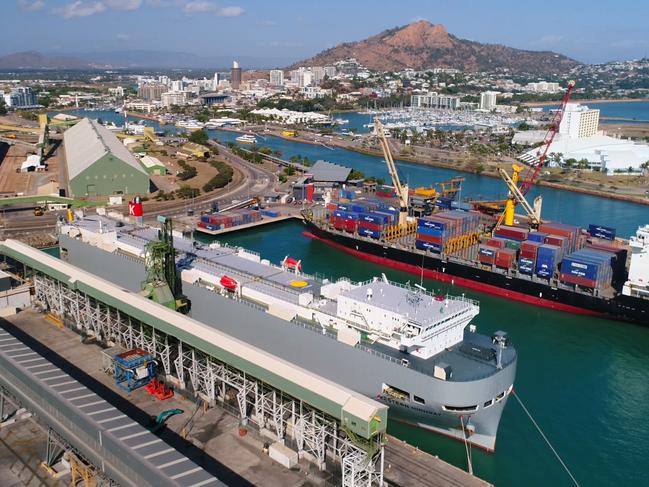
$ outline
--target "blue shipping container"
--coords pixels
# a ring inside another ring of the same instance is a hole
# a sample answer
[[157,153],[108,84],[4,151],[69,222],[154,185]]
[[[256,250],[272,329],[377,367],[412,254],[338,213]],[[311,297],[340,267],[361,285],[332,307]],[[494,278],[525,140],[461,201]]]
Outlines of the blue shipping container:
[[534,268],[534,260],[529,258],[521,257],[519,260],[519,271],[522,273],[530,275],[533,274]]
[[594,224],[590,224],[588,228],[588,232],[591,236],[608,240],[615,240],[616,234],[616,230],[615,228],[598,225]]
[[436,237],[440,237],[444,236],[444,231],[439,229],[423,227],[419,227],[417,230],[417,233],[430,236]]
[[430,220],[422,218],[418,218],[418,228],[426,228],[440,230],[444,230],[447,225],[447,221],[440,221]]
[[420,240],[416,240],[415,243],[416,248],[422,250],[429,250],[435,252],[441,252],[442,245],[437,244]]
[[384,224],[388,223],[389,219],[388,215],[385,215],[373,213],[359,213],[359,220],[379,224]]
[[365,228],[359,228],[358,231],[359,234],[364,236],[368,236],[372,238],[380,238],[381,234],[381,232]]
[[568,257],[561,262],[561,273],[568,274],[592,280],[597,280],[600,270],[600,265],[592,262],[587,262],[584,260],[578,260]]
[[541,243],[544,243],[545,239],[545,238],[548,234],[547,233],[539,232],[530,232],[528,235],[528,240]]
[[496,252],[499,249],[494,248],[484,247],[480,247],[479,251],[481,255],[483,255],[491,257],[495,256]]

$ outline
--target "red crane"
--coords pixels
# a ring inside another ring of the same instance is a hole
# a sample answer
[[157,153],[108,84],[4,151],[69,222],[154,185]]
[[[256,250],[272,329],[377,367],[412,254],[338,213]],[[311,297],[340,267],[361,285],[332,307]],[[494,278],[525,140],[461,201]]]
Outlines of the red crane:
[[575,84],[575,80],[571,80],[568,85],[559,108],[555,113],[549,129],[545,136],[542,144],[539,148],[536,155],[536,162],[529,166],[519,186],[520,191],[524,197],[532,186],[547,156],[548,151],[558,131],[567,104]]

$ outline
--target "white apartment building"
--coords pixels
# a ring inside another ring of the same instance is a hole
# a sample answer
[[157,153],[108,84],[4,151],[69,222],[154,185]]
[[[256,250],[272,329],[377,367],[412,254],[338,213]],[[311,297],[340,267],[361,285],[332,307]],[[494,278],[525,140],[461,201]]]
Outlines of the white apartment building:
[[460,105],[460,98],[455,96],[441,95],[436,92],[429,92],[425,94],[413,95],[411,97],[411,106],[418,108],[435,108],[458,109]]
[[333,94],[333,90],[329,89],[324,89],[318,86],[307,86],[300,89],[300,94],[308,99],[313,99],[322,98],[326,96],[329,96]]
[[183,91],[184,85],[183,81],[181,80],[175,80],[171,82],[171,91],[176,92],[178,92]]
[[304,70],[305,71],[299,71],[298,74],[298,87],[301,88],[312,85],[313,81],[313,76],[312,72]]
[[555,93],[561,91],[561,86],[560,88],[559,83],[553,82],[539,81],[541,82],[534,82],[528,83],[525,87],[525,91],[548,93]]
[[328,78],[332,78],[336,76],[337,72],[336,67],[334,66],[325,66],[324,69],[325,74]]
[[273,86],[277,87],[285,85],[284,84],[284,74],[283,70],[270,70],[270,85]]
[[315,85],[319,85],[324,78],[326,73],[324,67],[313,67],[311,68],[310,68],[312,75],[312,83]]
[[596,135],[598,130],[599,117],[600,111],[597,109],[591,109],[586,106],[575,103],[567,103],[559,129],[559,133],[573,139],[577,139],[589,137]]
[[169,91],[161,95],[162,104],[165,108],[169,108],[173,105],[182,106],[187,104],[187,92],[183,91]]
[[479,108],[485,110],[491,111],[491,110],[495,109],[497,102],[497,95],[500,93],[493,91],[481,92]]

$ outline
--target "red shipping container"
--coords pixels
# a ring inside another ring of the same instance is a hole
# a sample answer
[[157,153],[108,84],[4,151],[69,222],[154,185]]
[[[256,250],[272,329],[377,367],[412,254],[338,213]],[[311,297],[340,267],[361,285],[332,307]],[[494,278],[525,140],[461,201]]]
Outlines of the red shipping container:
[[501,237],[521,241],[526,240],[529,232],[527,230],[519,228],[506,226],[503,225],[496,229],[493,236]]
[[345,218],[338,217],[334,217],[333,224],[334,228],[338,230],[343,230],[345,227],[345,222],[346,222]]
[[516,258],[516,251],[512,249],[504,248],[505,249],[500,249],[496,252],[496,256],[495,261],[496,266],[506,268],[511,268]]
[[338,206],[337,205],[336,203],[328,203],[326,206],[327,209],[332,210],[336,210]]
[[494,264],[495,258],[495,256],[488,256],[480,254],[479,257],[480,262],[484,264],[488,264],[490,265]]
[[419,240],[437,244],[442,244],[443,242],[443,237],[433,236],[428,235],[424,234],[417,234],[416,237]]
[[537,254],[537,250],[523,249],[521,247],[520,256],[523,257],[528,258],[534,260],[536,260]]
[[548,235],[545,239],[544,243],[557,246],[565,250],[569,248],[570,244],[570,238],[562,236],[552,235]]
[[535,256],[541,244],[540,242],[528,241],[522,241],[521,244],[520,249],[522,253],[524,251],[532,254]]
[[353,220],[349,219],[351,220],[345,220],[344,223],[344,230],[352,233],[356,231],[357,224],[357,220]]
[[560,280],[563,282],[579,285],[580,287],[593,288],[597,288],[597,281],[595,280],[585,279],[587,278],[571,275],[572,274],[560,273]]
[[491,238],[487,241],[487,245],[491,247],[502,248],[505,246],[505,240],[503,239],[495,238]]
[[376,223],[364,221],[360,221],[358,226],[360,227],[358,228],[363,228],[368,229],[374,231],[381,231],[383,226],[379,223]]

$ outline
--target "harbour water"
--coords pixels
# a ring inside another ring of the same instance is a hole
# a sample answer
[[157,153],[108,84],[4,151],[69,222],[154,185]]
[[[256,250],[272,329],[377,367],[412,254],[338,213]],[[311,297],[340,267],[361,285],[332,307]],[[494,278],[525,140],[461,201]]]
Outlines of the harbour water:
[[[639,101],[594,103],[582,102],[589,107],[600,110],[600,118],[604,122],[608,123],[607,118],[622,119],[624,120],[610,120],[610,123],[645,123],[649,122],[649,100],[637,100]],[[558,106],[547,106],[543,110],[550,110]]]
[[[649,485],[649,474],[643,463],[649,455],[649,422],[646,418],[649,401],[646,373],[649,368],[649,329],[638,326],[541,309],[424,279],[426,288],[457,294],[465,293],[480,300],[481,312],[476,321],[480,331],[487,333],[502,329],[508,332],[519,353],[517,392],[582,486]],[[571,485],[569,479],[512,396],[503,415],[496,453],[492,455],[473,450],[473,463],[476,474],[502,487],[526,486]],[[332,277],[347,276],[356,280],[364,280],[384,272],[395,281],[418,283],[417,277],[361,261],[317,241],[304,237],[301,223],[291,222],[233,234],[221,240],[255,250],[275,262],[281,261],[287,254],[302,259],[305,271]],[[544,195],[544,217],[584,225],[594,222],[617,227],[620,235],[630,236],[639,224],[649,222],[649,209],[645,206],[543,188],[534,188]],[[267,136],[258,143],[281,151],[284,158],[299,154],[312,160],[325,159],[359,169],[367,174],[388,178],[382,159],[342,150],[302,144]],[[463,195],[493,197],[505,195],[500,180],[401,162],[399,168],[405,181],[413,185],[428,184],[458,175],[466,177]],[[392,433],[463,468],[467,466],[464,445],[402,424],[390,423]],[[101,118],[121,124],[122,117],[111,112],[87,112],[88,116]],[[210,136],[223,141],[234,140],[236,133],[210,130]],[[157,129],[157,124],[145,121]]]
[[[483,333],[506,330],[519,353],[516,391],[582,486],[649,485],[649,474],[642,463],[649,453],[649,423],[646,419],[649,390],[646,385],[646,372],[649,368],[649,334],[645,327],[545,310],[425,279],[424,286],[444,293],[465,294],[480,301],[481,311],[475,322]],[[495,483],[499,487],[572,485],[569,478],[512,396],[503,415],[495,455],[473,449],[473,464],[476,475]],[[355,280],[362,280],[385,273],[391,279],[401,282],[420,283],[416,276],[384,268],[355,258],[304,235],[302,223],[293,222],[232,234],[220,240],[255,250],[277,263],[287,255],[302,259],[304,271],[331,277],[347,276]],[[388,427],[391,433],[462,468],[468,468],[463,444],[393,421]]]

